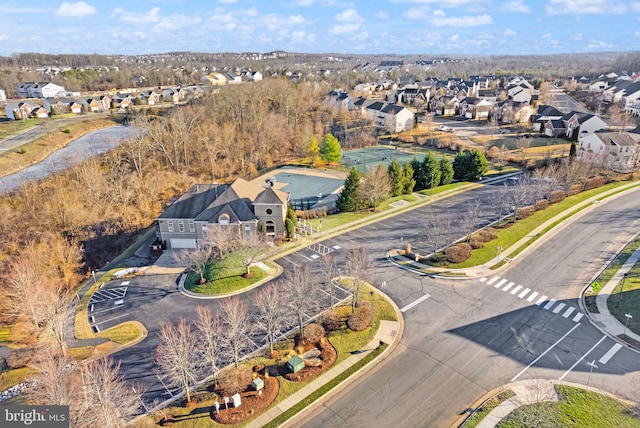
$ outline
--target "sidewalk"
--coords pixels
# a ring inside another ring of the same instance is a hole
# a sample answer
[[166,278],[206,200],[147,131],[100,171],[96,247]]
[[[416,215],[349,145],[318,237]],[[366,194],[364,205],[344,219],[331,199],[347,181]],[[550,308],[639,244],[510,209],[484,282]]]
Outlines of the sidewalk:
[[[368,352],[374,350],[383,342],[390,346],[373,361],[378,361],[392,351],[401,338],[403,326],[401,321],[390,321],[382,320],[375,336],[365,347],[357,351],[353,351],[351,355],[342,362],[329,370],[289,397],[247,424],[246,428],[259,428],[264,426],[303,400],[308,396],[325,385],[366,356]],[[341,383],[341,385],[347,384],[351,380],[369,367],[373,362],[363,367],[363,368]],[[299,413],[292,417],[293,420],[315,404],[312,403]],[[327,393],[328,394],[335,393],[335,388]]]

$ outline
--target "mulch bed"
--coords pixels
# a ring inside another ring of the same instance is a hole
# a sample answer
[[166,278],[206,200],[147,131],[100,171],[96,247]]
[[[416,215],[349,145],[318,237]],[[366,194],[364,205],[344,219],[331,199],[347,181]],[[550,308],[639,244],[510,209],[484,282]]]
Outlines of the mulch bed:
[[337,352],[331,343],[325,339],[324,344],[320,343],[318,345],[321,351],[320,359],[322,360],[322,364],[319,366],[307,366],[298,372],[296,373],[292,373],[288,372],[282,376],[288,380],[296,382],[303,381],[309,381],[319,376],[330,368],[334,364],[337,359]]
[[275,399],[279,390],[279,381],[274,377],[269,377],[259,376],[264,382],[264,386],[262,389],[262,394],[253,390],[250,385],[248,389],[240,393],[241,399],[241,404],[238,408],[234,408],[230,401],[228,409],[225,409],[224,403],[220,404],[219,414],[212,408],[210,415],[215,422],[222,424],[235,424],[247,421],[258,415],[270,405]]

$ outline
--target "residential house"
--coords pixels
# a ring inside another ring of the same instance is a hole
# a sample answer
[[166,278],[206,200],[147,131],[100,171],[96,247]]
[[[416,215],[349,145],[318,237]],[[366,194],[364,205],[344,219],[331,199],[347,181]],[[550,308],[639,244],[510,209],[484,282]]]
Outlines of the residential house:
[[247,75],[247,79],[250,81],[254,82],[261,81],[263,78],[262,73],[261,73],[258,71],[250,71]]
[[0,104],[4,104],[6,101],[7,100],[5,91],[1,89],[0,90]]
[[555,120],[546,120],[544,127],[544,135],[551,137],[558,137],[566,133],[565,122],[561,119],[557,119]]
[[236,75],[232,73],[228,72],[224,72],[223,74],[228,84],[238,84],[242,83],[242,79],[240,75]]
[[430,111],[435,113],[437,115],[448,116],[452,116],[458,114],[460,101],[457,97],[453,96],[438,96],[432,98],[430,102]]
[[225,76],[221,73],[217,72],[212,72],[212,73],[202,76],[201,80],[202,82],[210,84],[214,86],[219,86],[227,84],[227,80]]
[[488,119],[489,114],[492,110],[493,105],[485,99],[472,97],[468,97],[459,103],[459,116],[468,119]]
[[61,114],[68,113],[69,109],[69,105],[62,100],[63,99],[48,97],[50,98],[45,98],[44,102],[42,107],[48,112],[52,114]]
[[350,105],[353,101],[351,96],[345,91],[341,89],[334,89],[327,94],[324,101],[329,107],[334,108],[340,111],[347,111],[350,109]]
[[65,93],[65,88],[50,82],[24,82],[16,85],[17,94],[19,98],[50,98],[58,96],[61,93]]
[[545,105],[539,105],[537,108],[537,112],[533,118],[533,130],[537,132],[541,132],[547,122],[551,120],[560,120],[565,115],[560,111],[553,106]]
[[523,102],[530,103],[532,99],[532,95],[530,91],[522,89],[518,90],[519,91],[514,92],[510,95],[510,99],[511,99],[516,102]]
[[20,102],[18,103],[5,103],[5,109],[6,117],[11,120],[22,120],[26,119],[30,116],[32,111],[39,106],[26,102]]
[[640,154],[640,145],[628,132],[601,130],[593,133],[581,135],[578,139],[577,158],[583,160],[597,163],[614,171],[624,173],[629,172],[635,167],[637,167]]
[[32,110],[30,114],[31,117],[39,118],[41,119],[49,117],[49,112],[44,108],[40,106],[38,106]]
[[285,235],[285,222],[289,199],[289,193],[274,188],[270,186],[264,187],[242,179],[238,179],[231,184],[197,184],[192,187],[166,209],[157,219],[156,237],[170,248],[197,248],[207,244],[209,237],[221,228],[227,228],[240,236],[245,234],[263,231],[268,235],[277,237]]
[[429,103],[430,97],[430,88],[417,88],[419,87],[412,88],[408,87],[403,89],[397,89],[395,98],[396,102],[407,105],[425,105]]

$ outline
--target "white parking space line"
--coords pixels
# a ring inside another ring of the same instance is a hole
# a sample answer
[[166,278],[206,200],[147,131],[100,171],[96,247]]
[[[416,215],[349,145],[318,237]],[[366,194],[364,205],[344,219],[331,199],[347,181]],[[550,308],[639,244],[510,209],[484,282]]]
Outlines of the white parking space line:
[[502,291],[506,291],[505,292],[510,289],[513,285],[515,285],[514,281],[509,283],[502,289]]
[[528,302],[532,302],[539,294],[538,292],[534,292],[526,299]]
[[[582,360],[600,344],[607,336],[605,335],[595,344],[584,354],[559,378],[559,380],[563,380]],[[578,323],[576,326],[579,325]]]
[[524,296],[525,296],[532,290],[529,288],[525,288],[525,290],[521,292],[518,296],[518,298],[524,298]]
[[547,298],[549,296],[543,295],[535,304],[536,306],[540,306]]
[[281,257],[293,265],[297,267],[301,266],[300,265],[292,261],[292,260],[285,256]]
[[123,286],[126,286],[130,284],[130,281],[124,281],[120,284]]
[[102,321],[94,324],[94,325],[98,325],[103,324],[107,322],[113,321],[113,320],[121,318],[129,315],[128,311],[127,313],[116,316]]
[[581,313],[578,313],[574,316],[573,321],[575,322],[579,322],[580,320],[584,315],[584,314],[580,312]]
[[486,283],[490,285],[492,284],[500,278],[497,276],[494,277],[490,280]]
[[496,288],[500,288],[503,284],[507,282],[507,280],[505,279],[500,280],[496,285],[493,286]]
[[338,245],[334,245],[332,248],[336,250],[338,250],[342,248],[342,247]]
[[403,313],[420,303],[425,300],[429,298],[431,296],[428,294],[426,294],[421,297],[417,299],[411,303],[400,309]]
[[562,316],[563,318],[567,318],[574,312],[575,308],[573,307],[568,307],[568,309],[564,312]]
[[622,347],[622,345],[618,343],[615,343],[609,351],[599,359],[599,363],[604,364],[606,364]]
[[513,382],[520,376],[529,368],[542,358],[547,353],[556,346],[563,340],[578,327],[580,326],[580,322],[571,329],[560,338],[535,359],[515,376],[510,381]]
[[510,294],[515,295],[521,288],[522,290],[522,285],[519,285],[515,287],[510,293]]
[[544,307],[545,310],[549,310],[556,302],[556,300],[554,299],[550,299],[546,305]]
[[486,277],[482,277],[480,280],[480,282],[486,282],[487,280],[487,278]]
[[560,312],[566,305],[565,303],[560,303],[553,311],[554,314],[556,314]]

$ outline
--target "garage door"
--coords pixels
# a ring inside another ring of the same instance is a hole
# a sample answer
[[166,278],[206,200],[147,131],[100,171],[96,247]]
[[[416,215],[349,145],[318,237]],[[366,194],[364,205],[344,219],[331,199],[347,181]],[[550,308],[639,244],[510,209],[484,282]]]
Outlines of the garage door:
[[173,238],[171,239],[170,240],[170,246],[172,249],[189,248],[196,248],[196,240],[194,239],[179,239]]

